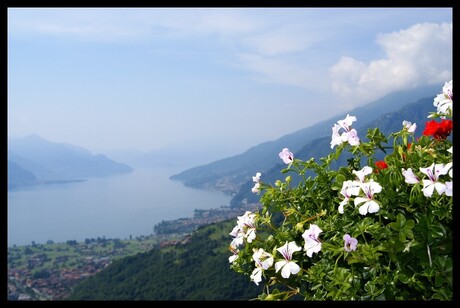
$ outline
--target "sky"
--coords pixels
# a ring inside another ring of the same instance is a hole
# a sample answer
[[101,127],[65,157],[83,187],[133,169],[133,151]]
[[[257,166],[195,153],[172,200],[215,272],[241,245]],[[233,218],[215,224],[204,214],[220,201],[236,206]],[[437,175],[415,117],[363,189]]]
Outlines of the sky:
[[19,137],[36,134],[50,141],[68,143],[86,148],[95,154],[131,149],[147,152],[162,149],[198,149],[207,155],[236,155],[257,144],[275,139],[373,101],[393,91],[438,84],[441,92],[444,83],[452,79],[452,8],[148,8],[7,8],[8,103],[7,107],[8,137]]

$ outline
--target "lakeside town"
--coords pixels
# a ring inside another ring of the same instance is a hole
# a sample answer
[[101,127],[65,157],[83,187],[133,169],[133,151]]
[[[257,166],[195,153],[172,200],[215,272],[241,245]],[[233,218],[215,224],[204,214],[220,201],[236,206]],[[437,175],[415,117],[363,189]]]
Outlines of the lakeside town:
[[8,301],[23,301],[64,300],[71,294],[72,288],[85,279],[104,269],[117,259],[149,251],[154,248],[163,248],[187,241],[191,232],[201,226],[214,223],[242,215],[246,211],[256,211],[260,204],[253,203],[234,208],[224,206],[214,209],[196,209],[192,218],[180,218],[175,220],[163,221],[153,227],[155,234],[126,239],[87,238],[84,242],[78,242],[74,240],[68,240],[64,243],[56,243],[49,241],[44,244],[37,244],[33,242],[29,245],[8,247]]

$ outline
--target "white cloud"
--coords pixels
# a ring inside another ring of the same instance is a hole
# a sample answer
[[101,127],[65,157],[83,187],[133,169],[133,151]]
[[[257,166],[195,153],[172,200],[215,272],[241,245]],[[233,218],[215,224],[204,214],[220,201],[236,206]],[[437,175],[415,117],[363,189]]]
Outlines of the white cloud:
[[[357,39],[351,34],[362,35],[362,27],[355,26],[346,32],[350,16],[338,10],[325,12],[338,17],[328,23],[328,27],[323,27],[321,22],[324,15],[308,10],[289,10],[286,15],[277,10],[268,10],[205,8],[122,8],[86,9],[82,8],[58,9],[21,9],[9,9],[8,30],[11,35],[48,35],[69,39],[103,42],[164,39],[165,44],[182,40],[197,40],[193,48],[207,48],[216,42],[221,45],[218,50],[221,63],[243,69],[260,82],[287,85],[309,89],[332,90],[346,99],[362,96],[364,102],[381,96],[391,91],[431,83],[439,83],[451,78],[452,66],[452,24],[421,23],[400,31],[378,35],[376,44],[381,48],[386,57],[368,62],[345,55],[327,71],[323,65],[330,65],[330,59],[337,59],[344,45]],[[370,18],[365,14],[358,14],[354,19],[353,25],[363,24],[360,18]]]
[[344,56],[335,65],[330,68],[330,74],[332,81],[332,89],[345,99],[361,97],[363,102],[378,98],[390,92],[407,88],[413,88],[427,84],[444,83],[452,78],[452,23],[435,24],[431,23],[421,23],[396,32],[382,34],[377,37],[377,44],[381,46],[387,57],[366,63]]

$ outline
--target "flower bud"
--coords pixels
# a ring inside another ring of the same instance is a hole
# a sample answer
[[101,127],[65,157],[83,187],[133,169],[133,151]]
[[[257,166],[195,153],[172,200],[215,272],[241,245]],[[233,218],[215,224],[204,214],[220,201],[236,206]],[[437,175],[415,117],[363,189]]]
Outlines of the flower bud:
[[304,231],[303,224],[304,223],[300,222],[295,225],[295,230],[302,233]]

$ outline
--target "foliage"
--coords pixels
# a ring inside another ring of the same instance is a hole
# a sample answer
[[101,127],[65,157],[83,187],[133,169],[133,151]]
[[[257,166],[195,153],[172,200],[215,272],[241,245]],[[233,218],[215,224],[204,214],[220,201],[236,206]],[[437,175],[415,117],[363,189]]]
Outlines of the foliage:
[[152,301],[205,300],[229,300],[238,301],[256,298],[262,289],[226,267],[227,243],[228,235],[225,231],[230,227],[233,221],[228,220],[207,226],[201,227],[194,231],[190,238],[186,241],[179,242],[168,247],[154,248],[147,252],[119,259],[100,272],[86,279],[80,284],[76,286],[68,300],[127,300],[131,301],[146,300]]
[[[393,100],[400,103],[401,107],[396,111],[386,111],[387,104],[383,102],[378,106],[385,106],[385,113],[379,114],[378,118],[371,118],[368,113],[353,113],[359,109],[350,111],[360,119],[354,126],[358,132],[364,136],[369,128],[378,127],[381,132],[387,135],[400,129],[402,121],[409,115],[413,122],[420,123],[424,123],[426,119],[427,114],[433,110],[432,105],[433,100],[432,95],[438,89],[433,89],[428,96],[419,99],[411,103],[406,103],[405,97],[397,99],[393,96]],[[260,195],[251,193],[251,188],[254,184],[250,177],[251,173],[255,171],[259,171],[263,173],[263,179],[265,184],[274,184],[279,179],[280,171],[283,167],[283,162],[277,158],[276,152],[280,147],[273,149],[266,149],[277,162],[270,168],[261,169],[255,164],[248,169],[249,175],[245,176],[246,181],[232,198],[230,204],[236,207],[243,203],[259,203]],[[304,145],[298,149],[290,149],[295,144],[291,140],[285,141],[291,151],[301,160],[307,160],[311,158],[319,159],[326,156],[331,152],[330,143],[331,139],[330,134],[330,124],[339,119],[338,117],[320,123],[328,124],[320,134],[311,134],[317,137],[310,141],[303,136],[296,136],[297,139],[304,141]],[[345,151],[338,160],[331,163],[331,167],[336,168],[347,164],[347,160],[352,156],[350,152]],[[296,186],[301,179],[291,172],[292,178],[291,184]],[[376,153],[376,159],[383,159],[385,155],[382,151]],[[376,113],[374,109],[370,112]],[[316,124],[312,127],[315,127],[320,124]]]
[[[257,285],[263,281],[264,289],[257,299],[264,300],[453,300],[453,264],[452,245],[453,241],[452,190],[452,135],[453,98],[452,81],[443,86],[443,92],[434,99],[435,112],[430,113],[423,133],[418,139],[413,136],[417,125],[404,120],[402,129],[387,136],[377,128],[369,129],[365,140],[361,140],[351,125],[357,118],[350,115],[334,124],[331,145],[336,150],[317,161],[313,158],[304,161],[296,158],[286,147],[278,154],[287,167],[280,172],[287,175],[283,181],[277,180],[274,185],[264,183],[262,174],[258,173],[253,178],[254,185],[252,192],[260,194],[261,210],[255,213],[248,212],[238,217],[237,224],[230,234],[233,238],[229,248],[233,254],[229,257],[230,266],[235,272],[245,275]],[[351,155],[347,164],[333,168],[334,164],[344,155]],[[293,175],[301,179],[293,184]],[[382,152],[385,156],[383,160],[377,158]]]

